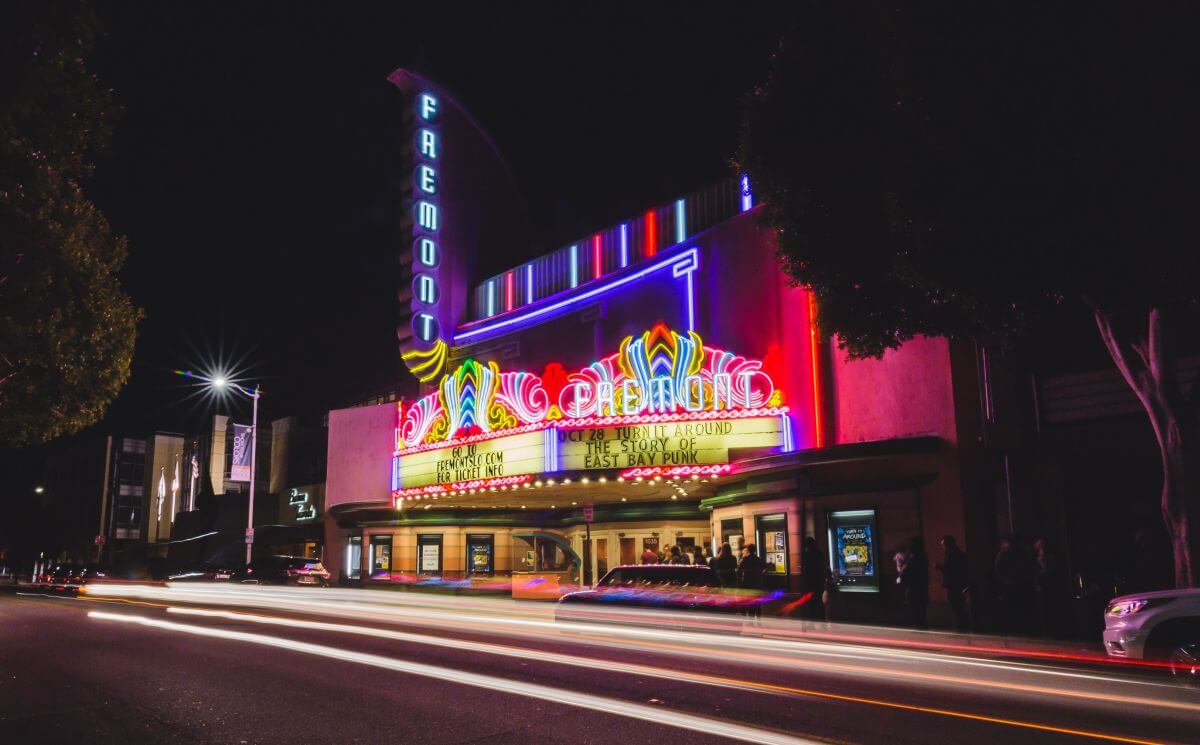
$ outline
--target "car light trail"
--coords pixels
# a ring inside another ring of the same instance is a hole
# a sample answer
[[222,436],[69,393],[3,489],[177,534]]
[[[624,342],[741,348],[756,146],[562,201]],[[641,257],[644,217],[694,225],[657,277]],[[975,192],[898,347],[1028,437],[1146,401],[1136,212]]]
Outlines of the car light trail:
[[732,739],[776,745],[816,745],[815,741],[776,731],[691,714],[563,689],[387,657],[268,635],[184,624],[144,617],[89,610],[88,618],[134,624],[176,632],[261,645],[430,678],[446,683],[465,685],[532,698],[545,702],[557,703]]
[[[536,650],[536,662],[572,666],[655,678],[665,676],[672,680],[773,693],[812,697],[913,711],[930,714],[1117,742],[1150,745],[1153,741],[1033,722],[896,702],[714,675]],[[441,637],[371,627],[197,608],[171,607],[166,608],[168,613],[230,620],[234,621],[358,635],[529,660],[532,649],[460,639]]]
[[[709,665],[717,659],[796,672],[812,670],[934,687],[959,686],[1044,697],[1048,696],[1103,705],[1119,704],[1200,713],[1200,705],[1193,699],[1133,695],[1136,689],[1156,688],[1156,693],[1181,696],[1178,687],[1169,684],[989,658],[976,659],[901,648],[858,647],[845,644],[744,635],[741,621],[709,616],[708,623],[719,625],[726,633],[705,633],[662,629],[663,622],[683,621],[683,614],[658,612],[641,615],[624,608],[619,614],[657,627],[549,621],[545,606],[473,599],[468,602],[442,596],[393,594],[362,590],[329,590],[182,584],[165,588],[104,588],[96,594],[155,597],[175,603],[189,602],[335,615],[360,621],[402,623],[442,630],[455,630],[544,641],[549,633],[563,643],[590,644],[628,651],[654,652],[700,659]],[[1044,684],[1036,678],[1055,678],[1059,685]],[[774,629],[756,627],[748,631],[774,633]],[[954,673],[936,666],[959,668]]]

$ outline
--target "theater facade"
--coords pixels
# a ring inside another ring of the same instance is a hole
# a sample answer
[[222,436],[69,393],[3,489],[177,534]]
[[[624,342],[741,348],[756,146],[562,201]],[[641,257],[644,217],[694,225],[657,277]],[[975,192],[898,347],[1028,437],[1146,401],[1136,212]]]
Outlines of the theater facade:
[[[757,544],[776,588],[798,592],[807,576],[833,576],[836,614],[851,620],[889,620],[897,607],[891,555],[909,538],[922,535],[931,554],[947,532],[969,546],[978,531],[971,521],[973,434],[979,405],[973,354],[942,339],[917,339],[877,360],[850,361],[818,327],[820,306],[808,291],[790,284],[777,265],[771,233],[761,225],[751,182],[737,175],[597,230],[528,262],[497,270],[485,260],[506,248],[492,243],[519,234],[499,206],[509,198],[478,191],[505,189],[495,150],[467,113],[435,84],[405,70],[391,76],[411,107],[403,135],[413,141],[412,213],[405,227],[402,354],[417,384],[402,402],[330,411],[326,519],[327,564],[345,581],[388,582],[424,575],[485,580],[521,596],[545,596],[594,582],[613,566],[638,562],[643,552],[671,545]],[[820,546],[820,566],[803,566],[801,547],[809,536]],[[469,166],[478,178],[458,179]]]

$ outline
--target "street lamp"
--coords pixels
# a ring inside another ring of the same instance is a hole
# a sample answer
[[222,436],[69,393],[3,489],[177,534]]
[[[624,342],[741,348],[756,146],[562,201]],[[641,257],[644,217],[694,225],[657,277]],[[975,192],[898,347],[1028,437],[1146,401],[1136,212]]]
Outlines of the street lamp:
[[246,565],[251,563],[254,535],[253,522],[257,432],[257,412],[258,402],[262,391],[256,386],[251,390],[222,376],[208,377],[200,375],[187,371],[176,371],[180,375],[198,380],[218,389],[231,389],[246,396],[252,400],[252,423],[250,433],[251,441],[248,515],[246,535]]
[[39,495],[44,493],[45,489],[41,486],[38,486],[34,488],[34,493]]

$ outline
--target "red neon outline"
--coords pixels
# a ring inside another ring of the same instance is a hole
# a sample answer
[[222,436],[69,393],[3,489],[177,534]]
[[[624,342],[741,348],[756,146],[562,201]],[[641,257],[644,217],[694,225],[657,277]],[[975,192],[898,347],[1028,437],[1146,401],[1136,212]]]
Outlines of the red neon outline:
[[710,465],[682,466],[673,466],[635,467],[624,471],[619,475],[624,478],[652,477],[703,476],[717,476],[731,473],[735,470],[732,464],[712,464]]
[[505,277],[506,289],[506,311],[511,311],[514,307],[514,273],[510,271],[507,272]]
[[600,279],[603,273],[601,247],[601,236],[597,233],[593,239],[593,275],[595,279]]
[[657,248],[657,238],[656,211],[652,209],[646,213],[646,242],[645,253],[647,257],[652,257],[656,254]]
[[526,474],[483,479],[445,484],[434,484],[417,487],[411,487],[392,491],[393,500],[397,503],[401,500],[418,498],[423,496],[442,495],[450,492],[499,486],[514,486],[532,482],[535,476]]
[[813,404],[812,404],[814,424],[815,446],[819,448],[824,446],[824,439],[822,409],[822,388],[820,374],[820,338],[817,320],[817,307],[814,292],[810,289],[806,289],[809,320],[811,371],[813,390]]

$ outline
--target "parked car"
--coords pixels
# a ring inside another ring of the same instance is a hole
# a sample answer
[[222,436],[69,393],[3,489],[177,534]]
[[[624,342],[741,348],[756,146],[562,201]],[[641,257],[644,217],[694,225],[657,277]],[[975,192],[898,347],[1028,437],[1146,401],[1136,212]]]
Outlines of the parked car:
[[169,581],[230,581],[238,571],[234,568],[211,564],[202,564],[192,567],[179,567],[165,578]]
[[1128,659],[1140,659],[1167,662],[1174,675],[1194,683],[1200,681],[1200,588],[1192,588],[1131,594],[1114,599],[1107,606],[1104,613],[1105,627],[1103,634],[1105,650],[1110,656]]
[[84,585],[97,580],[101,580],[107,578],[107,573],[101,566],[93,565],[58,565],[48,572],[41,575],[38,583],[40,587],[59,592],[75,590]]
[[720,613],[735,613],[765,601],[761,593],[743,592],[722,586],[717,575],[710,567],[703,565],[624,565],[613,568],[591,589],[568,593],[560,598],[555,617],[560,620],[582,620],[588,617],[584,605],[599,607],[630,607],[655,609],[709,611]]
[[301,557],[277,555],[273,556],[256,558],[246,567],[238,571],[232,579],[240,583],[259,584],[316,586],[329,587],[330,574],[325,568],[320,560]]

